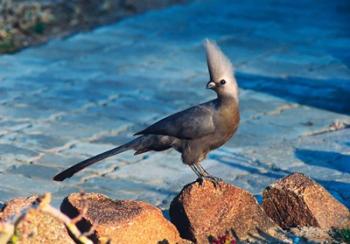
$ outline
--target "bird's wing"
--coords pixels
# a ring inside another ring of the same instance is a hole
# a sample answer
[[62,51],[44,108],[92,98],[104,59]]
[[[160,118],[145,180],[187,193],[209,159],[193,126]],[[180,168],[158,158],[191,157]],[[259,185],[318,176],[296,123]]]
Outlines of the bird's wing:
[[180,112],[176,113],[157,122],[145,129],[135,134],[136,135],[144,135],[149,134],[164,135],[173,136],[182,139],[194,139],[202,137],[211,133],[215,131],[215,128],[213,120],[213,109],[210,103],[195,106]]

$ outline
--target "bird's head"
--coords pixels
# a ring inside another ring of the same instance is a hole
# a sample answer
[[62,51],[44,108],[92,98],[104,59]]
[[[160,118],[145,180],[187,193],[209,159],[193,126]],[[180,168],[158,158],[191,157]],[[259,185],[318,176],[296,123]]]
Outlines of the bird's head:
[[210,80],[207,84],[207,88],[214,90],[217,94],[219,98],[224,97],[234,98],[238,103],[238,86],[236,80],[234,76],[234,70],[233,66],[230,61],[219,48],[216,43],[208,40],[206,40],[204,44],[206,51],[207,63],[210,76]]

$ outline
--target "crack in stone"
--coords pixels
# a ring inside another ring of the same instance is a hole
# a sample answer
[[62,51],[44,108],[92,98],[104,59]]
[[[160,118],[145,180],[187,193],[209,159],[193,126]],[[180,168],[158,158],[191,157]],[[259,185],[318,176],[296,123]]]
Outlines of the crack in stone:
[[320,130],[305,134],[306,135],[300,136],[303,137],[315,136],[320,135],[330,133],[345,129],[350,128],[350,120],[344,119],[342,120],[336,120],[327,127],[325,128],[320,129]]
[[280,114],[287,110],[295,109],[301,107],[301,105],[297,104],[284,104],[280,106],[273,110],[268,112],[264,112],[263,115],[274,115],[272,116]]
[[280,114],[288,110],[300,108],[301,106],[300,104],[292,103],[286,103],[288,104],[283,104],[272,110],[267,112],[257,113],[251,116],[247,119],[245,120],[241,120],[241,124],[252,120],[256,120],[259,119],[264,116],[275,116]]
[[[34,119],[22,118],[14,118],[2,116],[1,119],[2,121],[6,121],[6,120],[15,122],[24,123],[28,123],[28,125],[23,128],[22,128],[15,130],[8,130],[7,134],[15,133],[18,132],[23,131],[27,128],[31,128],[35,126],[38,126],[45,125],[48,123],[54,122],[66,115],[79,114],[84,112],[88,109],[94,107],[100,106],[100,107],[104,106],[110,102],[112,102],[119,98],[121,96],[113,94],[104,99],[97,102],[91,102],[84,105],[79,108],[66,112],[62,112],[62,111],[51,114],[48,118],[40,119],[32,120]],[[2,136],[6,133],[1,132],[0,136]],[[35,121],[34,123],[32,122]]]
[[[144,158],[141,158],[141,159],[130,161],[123,160],[121,159],[117,159],[115,163],[107,168],[102,169],[98,171],[91,171],[89,175],[83,176],[80,180],[80,184],[82,184],[93,178],[100,177],[105,177],[114,172],[126,166],[137,164],[144,160]],[[113,177],[114,176],[110,177],[111,181],[112,180],[117,178]]]
[[129,125],[124,125],[116,130],[104,131],[101,132],[91,136],[84,140],[84,138],[82,141],[90,142],[92,143],[97,141],[101,139],[106,136],[117,136],[121,134],[130,130],[131,126]]

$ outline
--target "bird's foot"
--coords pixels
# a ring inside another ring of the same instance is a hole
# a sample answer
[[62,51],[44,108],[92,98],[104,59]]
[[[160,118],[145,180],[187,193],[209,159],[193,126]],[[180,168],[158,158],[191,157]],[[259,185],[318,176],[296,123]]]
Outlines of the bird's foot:
[[202,176],[199,178],[200,184],[203,184],[204,180],[208,180],[212,182],[213,183],[215,188],[217,188],[217,186],[219,186],[221,182],[222,182],[224,181],[220,178],[214,176],[208,175],[204,175],[206,176]]
[[194,172],[195,172],[198,177],[198,180],[201,186],[203,184],[204,180],[208,180],[212,182],[214,184],[215,188],[221,184],[219,183],[224,181],[221,178],[215,177],[211,175],[199,164],[192,164],[194,165],[190,165],[190,166]]

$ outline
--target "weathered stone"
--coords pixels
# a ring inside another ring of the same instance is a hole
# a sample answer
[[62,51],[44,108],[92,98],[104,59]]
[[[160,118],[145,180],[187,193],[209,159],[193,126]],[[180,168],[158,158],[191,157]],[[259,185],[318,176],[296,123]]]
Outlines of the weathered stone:
[[216,186],[210,181],[204,181],[202,182],[195,182],[185,186],[178,196],[172,202],[170,208],[170,214],[172,222],[176,225],[182,237],[194,241],[201,243],[208,241],[208,237],[213,236],[223,236],[228,231],[241,239],[246,237],[250,234],[259,231],[267,233],[271,233],[276,225],[266,215],[253,196],[249,192],[229,184],[221,182]]
[[5,203],[5,204],[0,213],[0,222],[8,221],[9,220],[13,217],[15,218],[20,216],[21,212],[25,209],[30,207],[37,201],[38,197],[38,196],[33,195],[35,196],[26,197],[22,197],[13,199]]
[[65,243],[75,243],[70,237],[66,228],[63,222],[55,217],[36,208],[32,208],[39,200],[39,196],[33,195],[35,196],[16,198],[6,202],[0,214],[0,222],[6,222],[15,223],[15,234],[17,243]]
[[120,200],[114,201],[103,195],[96,193],[89,193],[85,194],[73,193],[65,199],[61,207],[62,211],[71,217],[75,217],[81,214],[83,220],[78,223],[78,227],[84,232],[90,230],[92,225],[94,229],[94,234],[90,237],[95,240],[109,240],[113,243],[157,243],[165,240],[171,243],[176,243],[181,241],[177,230],[171,223],[164,218],[161,211],[157,208],[147,203],[129,200]]
[[311,226],[327,229],[334,227],[343,227],[350,224],[350,214],[348,209],[334,198],[321,186],[311,179],[300,173],[294,173],[274,183],[265,189],[263,196],[263,201],[262,205],[266,213],[278,224],[283,228],[286,229],[294,227]]
[[31,208],[21,217],[19,221],[16,225],[15,234],[17,239],[17,243],[24,243],[28,244],[35,243],[49,243],[66,244],[75,243],[70,237],[65,225],[60,220],[53,216],[38,209]]

